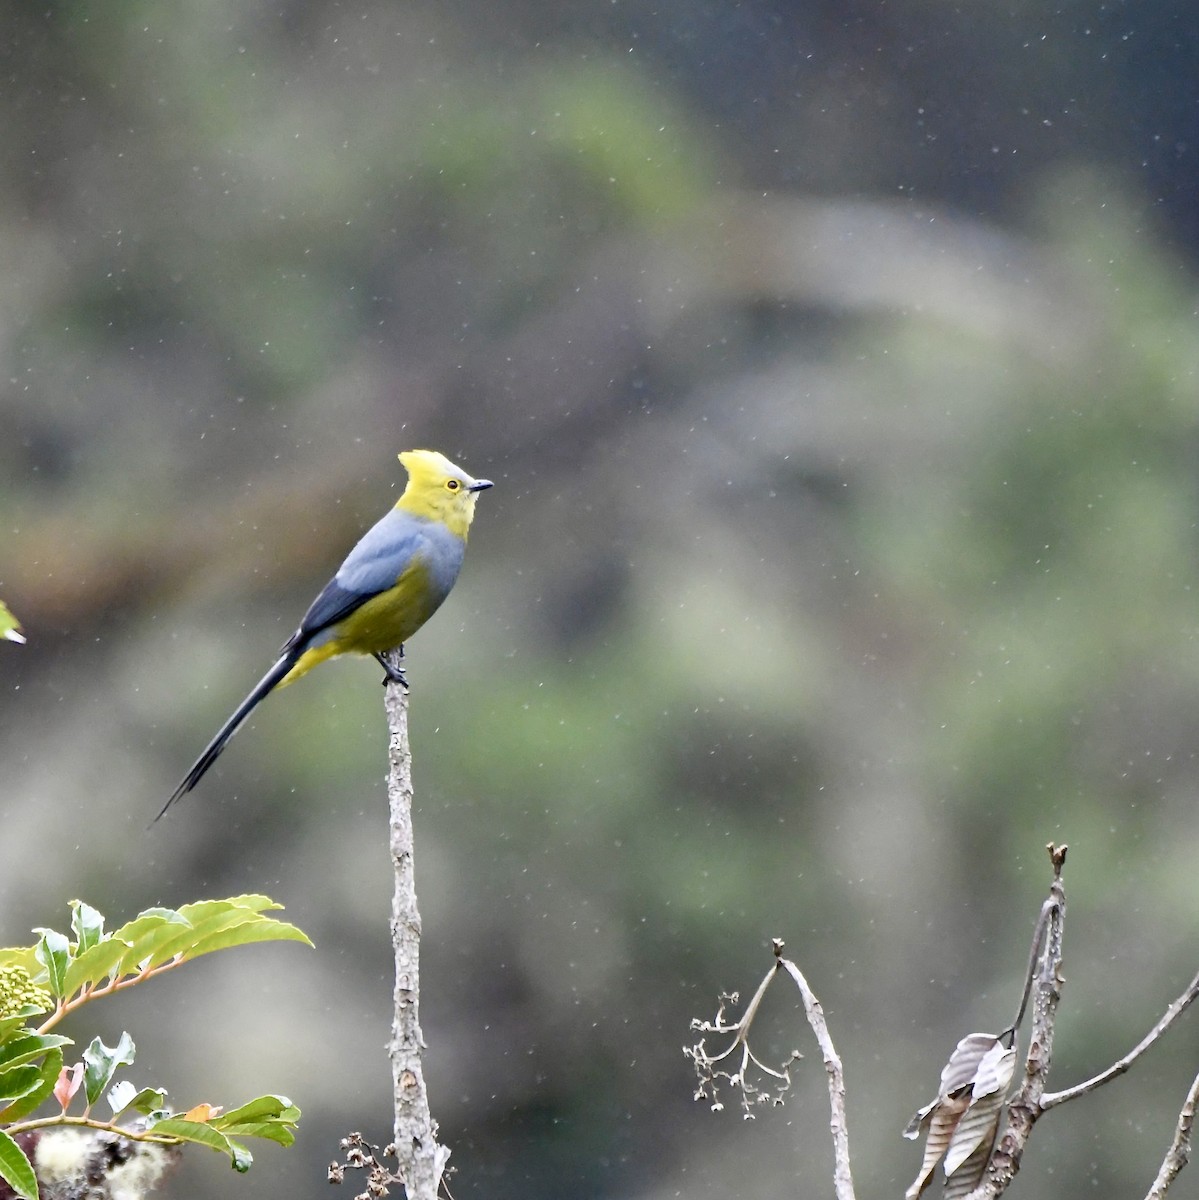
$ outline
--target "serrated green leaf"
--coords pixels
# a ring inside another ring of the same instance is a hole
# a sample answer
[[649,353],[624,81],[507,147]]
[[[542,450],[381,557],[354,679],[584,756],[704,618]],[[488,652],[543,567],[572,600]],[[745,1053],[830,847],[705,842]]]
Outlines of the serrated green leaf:
[[71,926],[76,938],[76,955],[85,952],[102,941],[104,936],[103,930],[104,920],[103,915],[93,907],[79,900],[72,900],[70,904],[72,915]]
[[162,947],[156,952],[166,957],[172,957],[180,952],[186,957],[191,957],[192,947],[205,938],[232,928],[271,921],[250,910],[223,902],[206,902],[199,905],[185,906],[189,911],[185,914],[188,921],[188,930],[178,930],[175,935],[175,945]]
[[71,1039],[58,1035],[50,1034],[46,1035],[30,1032],[19,1037],[11,1038],[0,1046],[0,1069],[5,1071],[31,1061],[45,1054],[49,1049],[71,1044]]
[[129,951],[129,944],[111,935],[73,959],[67,971],[64,983],[64,995],[71,997],[84,986],[97,986],[115,974],[121,962]]
[[40,1067],[41,1080],[36,1087],[4,1108],[0,1110],[0,1121],[11,1123],[22,1119],[37,1110],[52,1093],[56,1082],[63,1068],[64,1057],[61,1049],[54,1048],[47,1055]]
[[186,919],[173,909],[155,908],[143,911],[135,918],[112,932],[111,937],[132,944],[148,932],[165,924],[187,924]]
[[137,917],[120,928],[114,931],[114,935],[130,939],[132,935],[129,931],[144,919],[163,920],[176,923],[187,920],[177,910],[162,906],[152,906],[139,913]]
[[0,1071],[0,1104],[7,1105],[24,1097],[37,1088],[41,1078],[41,1070],[38,1064],[27,1064],[10,1070]]
[[0,1129],[0,1176],[21,1200],[38,1200],[38,1186],[32,1165],[27,1157],[13,1138]]
[[182,906],[178,912],[194,924],[216,911],[227,909],[239,909],[253,914],[280,910],[285,906],[262,894],[245,894],[240,896],[219,900],[198,901]]
[[133,975],[154,960],[156,948],[163,942],[174,936],[179,929],[188,927],[187,922],[176,914],[172,920],[158,914],[148,915],[144,914],[128,925],[129,933],[117,931],[113,934],[114,938],[126,943],[127,948],[121,958],[117,969],[120,975]]
[[187,961],[213,951],[251,943],[273,940],[309,940],[294,926],[223,902],[207,906],[206,912],[187,929],[180,929],[154,946],[150,959],[151,966],[156,966],[180,956]]
[[123,1032],[116,1047],[107,1047],[97,1036],[82,1054],[85,1066],[84,1079],[85,1092],[88,1106],[94,1105],[109,1086],[113,1075],[119,1066],[133,1064],[135,1053],[135,1046],[128,1032]]
[[297,1120],[300,1113],[286,1096],[267,1094],[256,1098],[234,1109],[221,1113],[214,1123],[224,1130],[227,1123],[238,1123],[268,1119],[279,1118],[286,1113],[294,1113]]
[[234,1169],[242,1173],[249,1170],[253,1160],[250,1152],[208,1123],[195,1122],[175,1117],[169,1117],[154,1124],[152,1132],[188,1142],[206,1146],[228,1156]]
[[258,1137],[273,1141],[285,1147],[293,1144],[295,1140],[295,1127],[300,1117],[300,1110],[285,1097],[276,1095],[267,1095],[256,1098],[237,1108],[221,1114],[213,1119],[212,1124],[230,1137]]
[[299,928],[287,922],[278,921],[271,918],[256,918],[251,921],[220,930],[201,939],[193,946],[187,957],[195,958],[211,952],[242,945],[282,940],[297,941],[310,947],[314,944]]
[[47,985],[52,995],[58,998],[64,996],[63,988],[71,957],[69,940],[62,934],[54,930],[39,926],[32,931],[40,936],[36,951],[37,960],[47,973]]
[[17,966],[23,968],[32,977],[40,973],[42,968],[36,954],[36,947],[8,947],[0,948],[0,966]]
[[0,1046],[15,1037],[22,1036],[28,1027],[27,1015],[15,1014],[0,1020]]

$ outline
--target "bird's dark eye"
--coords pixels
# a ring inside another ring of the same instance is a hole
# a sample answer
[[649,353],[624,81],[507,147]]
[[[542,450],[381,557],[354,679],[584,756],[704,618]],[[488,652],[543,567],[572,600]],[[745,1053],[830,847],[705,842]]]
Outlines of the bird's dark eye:
[[451,491],[458,491],[461,485],[459,481],[455,479],[451,479],[446,482],[447,489]]

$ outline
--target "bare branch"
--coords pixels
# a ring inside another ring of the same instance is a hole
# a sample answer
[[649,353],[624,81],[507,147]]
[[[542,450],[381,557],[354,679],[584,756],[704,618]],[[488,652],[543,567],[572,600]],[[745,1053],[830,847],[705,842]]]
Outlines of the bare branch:
[[[415,884],[412,808],[413,789],[407,723],[408,698],[404,686],[391,681],[384,690],[389,729],[389,765],[390,840],[395,876],[391,926],[395,959],[394,1020],[390,1055],[392,1064],[397,1170],[404,1183],[408,1200],[435,1200],[449,1151],[437,1143],[437,1129],[430,1112],[421,1061],[424,1042],[419,1021],[419,958],[421,927]],[[397,651],[388,656],[394,668],[401,666]]]
[[778,966],[788,972],[800,992],[808,1022],[816,1038],[821,1051],[827,1076],[831,1111],[830,1122],[834,1148],[834,1183],[837,1200],[854,1200],[855,1196],[851,1170],[843,1070],[842,1063],[828,1030],[822,1006],[795,963],[781,956],[785,944],[779,939],[774,939],[773,948]]
[[1127,1071],[1139,1056],[1155,1043],[1199,995],[1199,974],[1195,975],[1184,992],[1174,1000],[1154,1027],[1130,1052],[1099,1074],[1090,1079],[1065,1090],[1047,1094],[1042,1098],[1041,1107],[1043,1111],[1092,1091]]
[[[834,1181],[837,1200],[855,1200],[850,1161],[842,1063],[829,1034],[822,1007],[797,965],[782,956],[784,942],[778,938],[771,940],[775,963],[763,978],[740,1019],[731,1023],[725,1019],[725,1004],[737,1004],[737,993],[721,995],[714,1021],[692,1020],[693,1031],[733,1036],[729,1045],[717,1053],[708,1052],[703,1038],[693,1046],[684,1048],[684,1052],[694,1063],[699,1081],[695,1099],[710,1098],[714,1112],[723,1108],[718,1092],[718,1080],[724,1078],[732,1088],[741,1090],[744,1115],[751,1118],[753,1105],[769,1102],[780,1105],[791,1082],[790,1064],[802,1057],[797,1050],[778,1070],[767,1066],[754,1055],[749,1045],[749,1035],[766,991],[781,969],[789,974],[799,990],[809,1023],[820,1047],[828,1079],[834,1152]],[[746,1076],[751,1065],[779,1082],[772,1091],[762,1089]],[[739,1063],[735,1071],[718,1065],[740,1049]]]
[[1189,1160],[1190,1155],[1192,1131],[1197,1103],[1199,1099],[1199,1075],[1192,1084],[1178,1118],[1173,1139],[1153,1184],[1146,1196],[1146,1200],[1162,1200],[1176,1177]]
[[1068,847],[1051,844],[1047,846],[1053,868],[1054,876],[1043,919],[1039,919],[1035,938],[1042,943],[1033,991],[1033,1023],[1025,1064],[1025,1077],[1021,1089],[1008,1105],[1008,1124],[991,1159],[983,1182],[969,1194],[968,1200],[994,1200],[1008,1188],[1018,1172],[1029,1136],[1042,1111],[1042,1098],[1051,1061],[1057,1009],[1061,997],[1063,937],[1066,900],[1061,875]]

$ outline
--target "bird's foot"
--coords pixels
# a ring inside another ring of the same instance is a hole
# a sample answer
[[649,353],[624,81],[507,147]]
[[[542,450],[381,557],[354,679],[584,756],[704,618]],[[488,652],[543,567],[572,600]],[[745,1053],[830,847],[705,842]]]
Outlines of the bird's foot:
[[[394,666],[382,654],[377,653],[373,655],[385,671],[385,678],[380,682],[385,687],[390,683],[396,683],[408,690],[409,685],[403,668]],[[399,647],[399,656],[403,658],[403,648]]]

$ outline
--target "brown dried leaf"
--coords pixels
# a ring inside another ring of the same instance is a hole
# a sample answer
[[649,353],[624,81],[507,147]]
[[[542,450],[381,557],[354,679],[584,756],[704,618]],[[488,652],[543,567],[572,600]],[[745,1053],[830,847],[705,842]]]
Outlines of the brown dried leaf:
[[906,1200],[915,1200],[928,1185],[939,1161],[944,1157],[947,1184],[970,1163],[973,1170],[973,1156],[985,1143],[986,1153],[977,1169],[979,1176],[988,1157],[997,1127],[1004,1094],[1013,1073],[1015,1058],[1014,1050],[1005,1048],[994,1034],[974,1033],[960,1040],[941,1074],[941,1085],[936,1100],[917,1111],[904,1131],[904,1137],[914,1138],[927,1128],[927,1138],[921,1170],[905,1194]]
[[957,1126],[945,1155],[944,1169],[947,1178],[955,1174],[980,1145],[991,1140],[998,1123],[1003,1097],[993,1093],[979,1102],[970,1104]]
[[980,1065],[999,1043],[999,1039],[994,1035],[983,1033],[973,1033],[960,1040],[942,1072],[941,1079],[941,1095],[945,1096],[965,1087],[972,1087],[977,1077]]
[[972,1088],[972,1094],[976,1101],[995,1092],[1005,1093],[1014,1073],[1016,1054],[1014,1047],[1006,1047],[997,1042],[980,1060]]
[[924,1106],[916,1112],[902,1132],[903,1137],[910,1140],[915,1140],[927,1127],[931,1120],[931,1116],[939,1102],[939,1098]]
[[991,1137],[981,1142],[955,1172],[947,1178],[943,1192],[943,1200],[960,1200],[971,1193],[980,1182],[991,1154],[998,1125],[998,1120],[991,1132]]
[[930,1182],[936,1167],[949,1146],[958,1122],[969,1105],[970,1096],[965,1092],[938,1101],[930,1117],[929,1128],[922,1165],[917,1177],[905,1193],[905,1200],[916,1200]]
[[998,1128],[999,1119],[1006,1092],[1014,1071],[1016,1054],[1014,1048],[1006,1048],[998,1044],[980,1060],[977,1075],[971,1093],[970,1105],[959,1123],[945,1156],[944,1168],[947,1179],[960,1172],[979,1148],[985,1146],[988,1154]]

